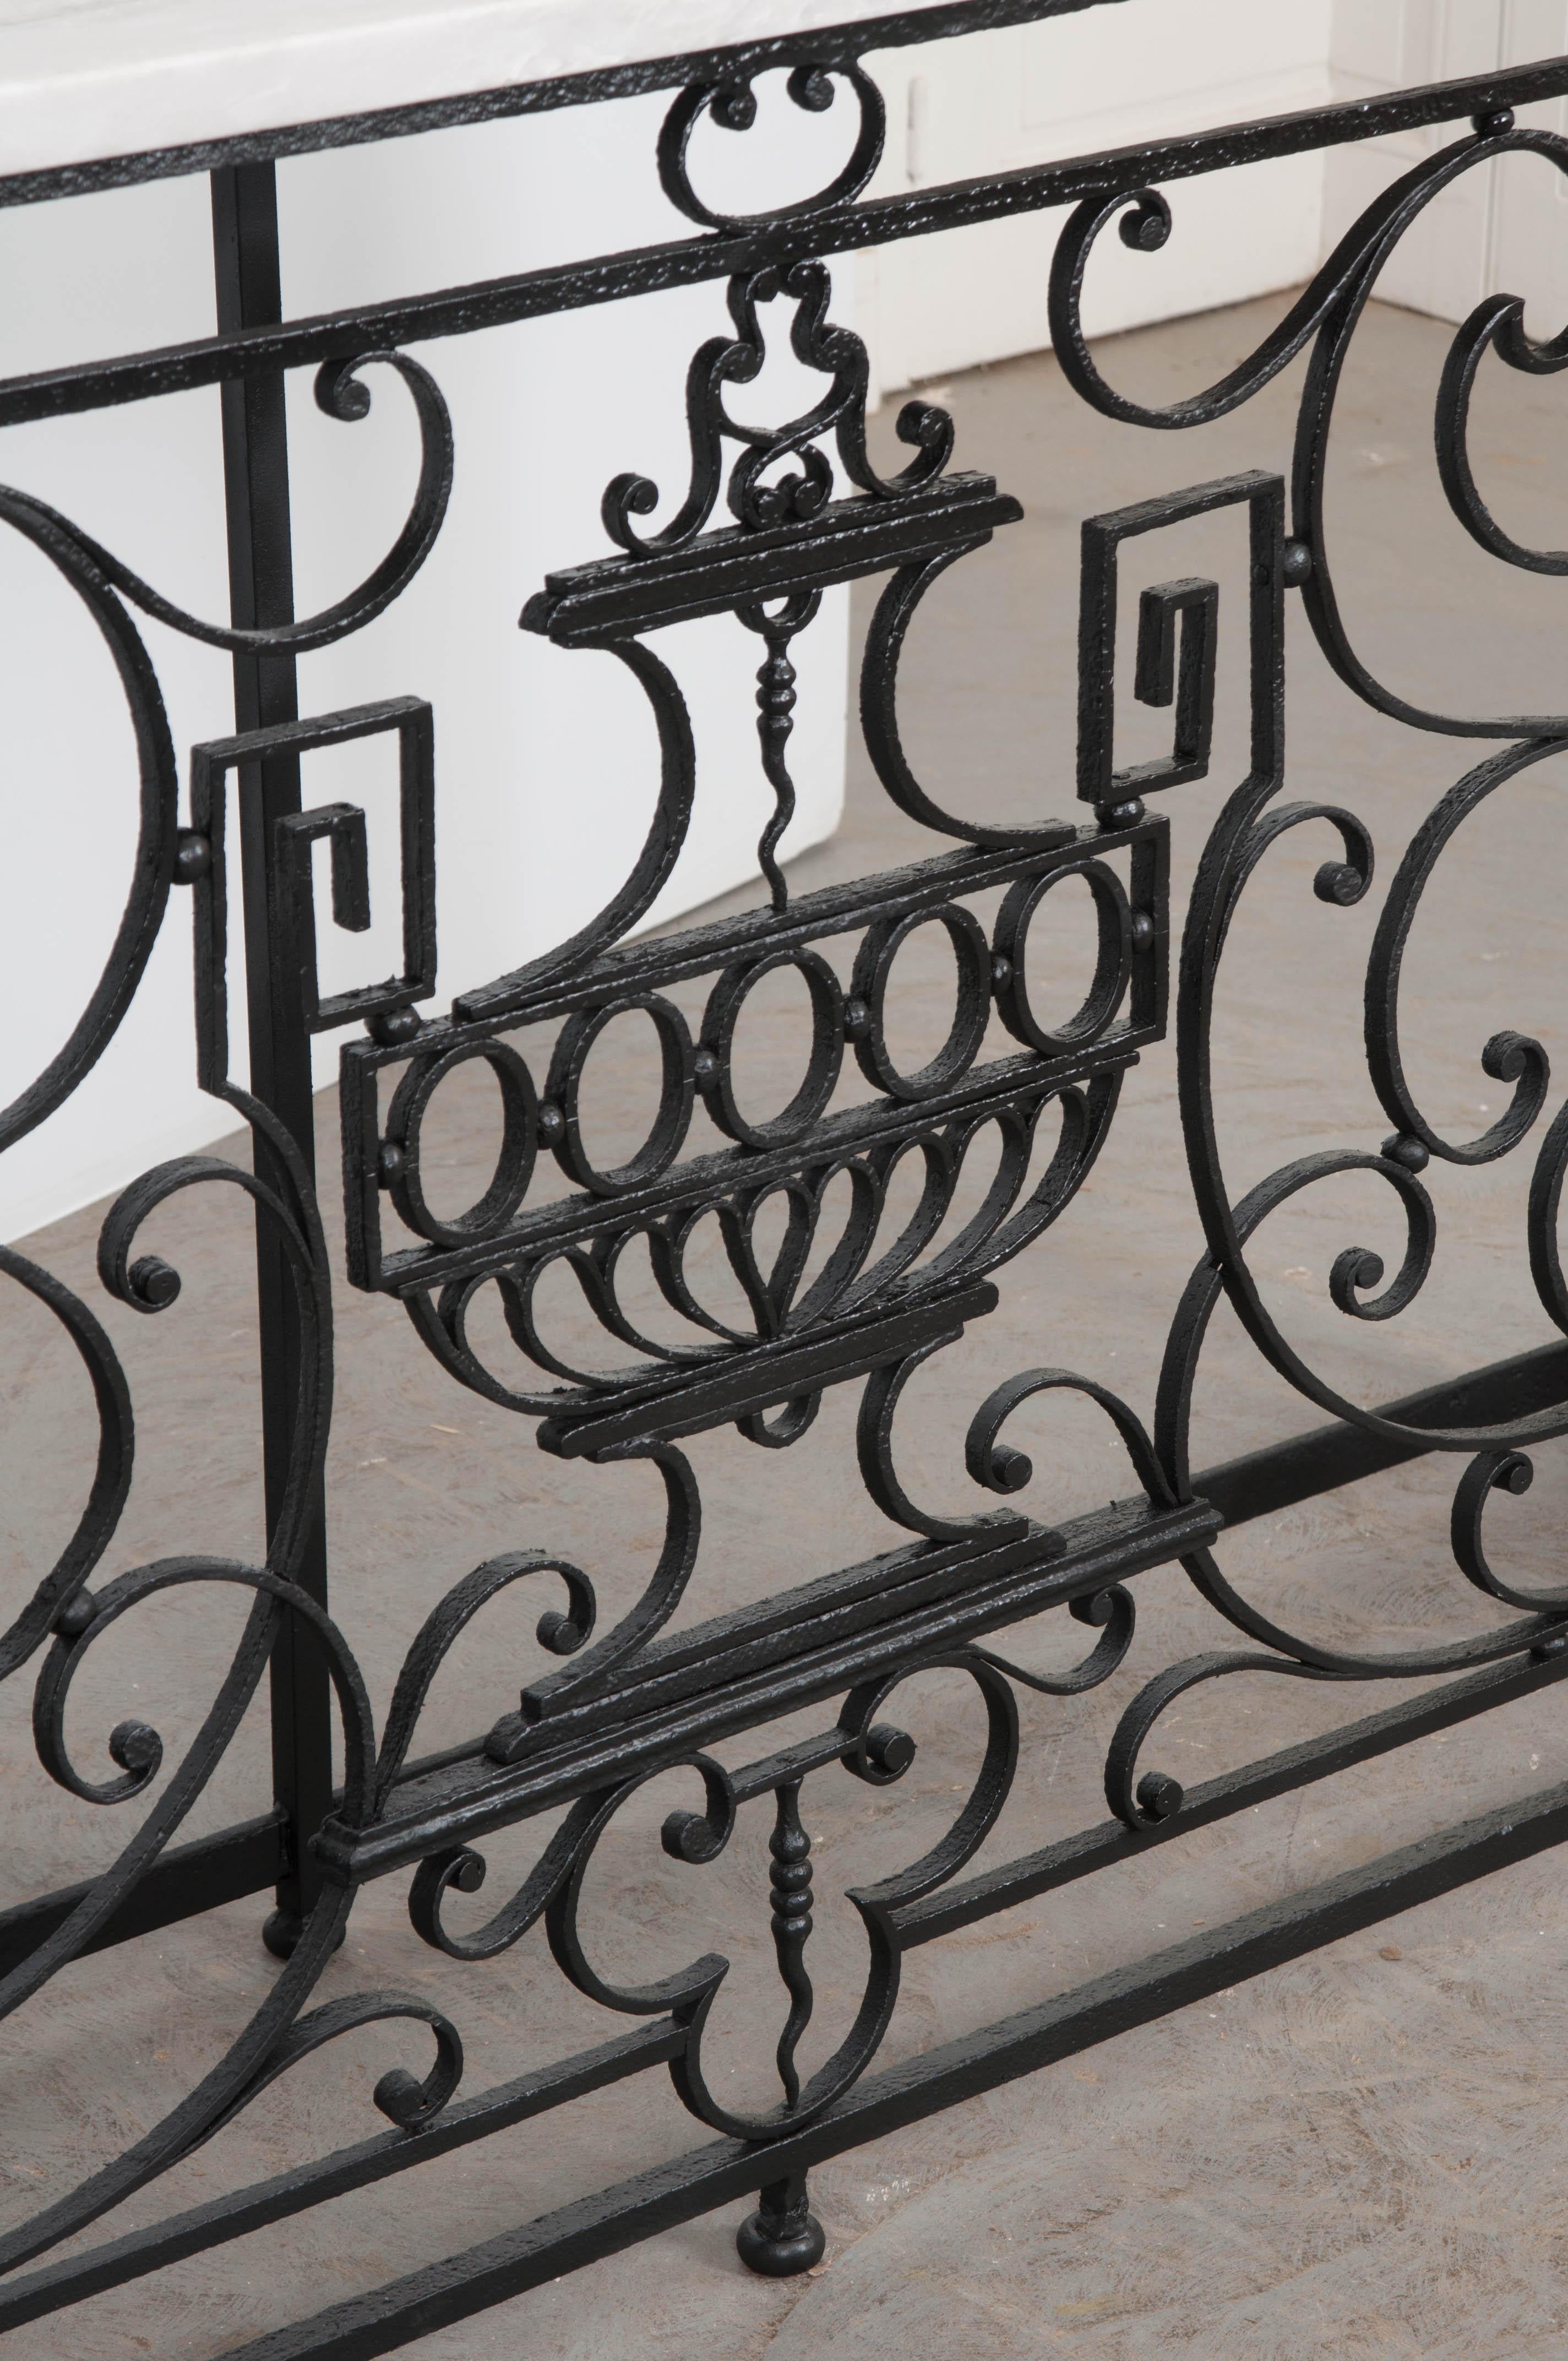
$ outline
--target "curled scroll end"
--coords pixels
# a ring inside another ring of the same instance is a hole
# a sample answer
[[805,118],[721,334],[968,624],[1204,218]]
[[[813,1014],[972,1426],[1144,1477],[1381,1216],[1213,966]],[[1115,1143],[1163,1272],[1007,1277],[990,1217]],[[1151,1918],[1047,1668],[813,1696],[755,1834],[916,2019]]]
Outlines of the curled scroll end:
[[1004,1444],[997,1443],[992,1448],[981,1466],[975,1470],[976,1479],[990,1488],[1000,1493],[1014,1493],[1025,1488],[1032,1480],[1034,1473],[1033,1462],[1025,1453]]
[[[821,114],[832,106],[836,95],[833,79],[819,63],[808,61],[796,66],[790,73],[786,86],[788,97],[794,104],[804,111]],[[751,118],[755,114],[755,101],[751,100]]]
[[1141,1821],[1146,1825],[1157,1825],[1173,1818],[1179,1811],[1184,1800],[1184,1789],[1179,1781],[1166,1774],[1151,1771],[1141,1775],[1135,1790],[1135,1802]]
[[1317,898],[1332,906],[1352,907],[1364,897],[1372,881],[1372,864],[1370,859],[1363,868],[1351,862],[1324,862],[1314,875],[1313,891]]
[[701,1864],[715,1859],[722,1848],[723,1837],[704,1814],[681,1810],[670,1813],[663,1824],[661,1833],[662,1847],[668,1857],[692,1864]]
[[314,380],[314,399],[319,409],[325,414],[343,423],[356,423],[368,415],[372,403],[371,390],[357,373],[365,356],[357,356],[345,361],[330,360],[321,365]]
[[139,1258],[128,1268],[125,1289],[115,1290],[123,1300],[144,1312],[156,1312],[171,1305],[181,1293],[181,1282],[179,1272],[159,1257],[149,1256]]
[[455,2026],[444,2015],[433,2010],[425,2016],[435,2037],[437,2055],[433,2068],[423,2081],[402,2067],[393,2067],[379,2078],[373,2090],[373,2103],[398,2127],[411,2131],[429,2122],[447,2104],[461,2079],[465,2062],[462,2040]]
[[629,523],[631,516],[648,516],[655,511],[659,499],[659,489],[652,479],[627,471],[615,477],[607,486],[601,500],[601,521],[608,535],[617,545],[635,555],[649,555],[648,545]]
[[588,1636],[588,1629],[575,1621],[570,1615],[557,1610],[548,1610],[540,1616],[536,1628],[536,1637],[540,1645],[556,1655],[565,1656],[576,1652]]
[[707,112],[711,119],[721,127],[733,132],[741,132],[751,128],[756,120],[757,104],[753,84],[747,81],[719,86],[714,90],[707,105]]
[[736,1810],[734,1795],[728,1777],[720,1766],[706,1755],[691,1759],[704,1780],[706,1806],[701,1813],[680,1809],[668,1815],[662,1826],[661,1841],[667,1857],[695,1865],[709,1863],[723,1851],[733,1830]]
[[1375,1250],[1354,1246],[1344,1249],[1336,1258],[1330,1274],[1329,1290],[1332,1301],[1342,1312],[1361,1319],[1377,1316],[1372,1306],[1362,1301],[1358,1291],[1373,1290],[1380,1285],[1385,1272],[1385,1261]]
[[915,398],[905,404],[899,412],[894,429],[899,441],[921,453],[924,462],[918,472],[921,482],[942,472],[952,455],[957,435],[951,413],[938,406]]
[[127,1775],[127,1783],[117,1786],[115,1801],[139,1792],[154,1780],[162,1763],[164,1749],[160,1734],[148,1724],[135,1719],[120,1721],[110,1733],[108,1743],[110,1756]]
[[890,1785],[904,1776],[916,1757],[917,1744],[913,1736],[894,1724],[872,1720],[883,1694],[882,1686],[863,1685],[847,1697],[839,1714],[839,1727],[849,1741],[840,1758],[844,1769],[861,1782],[877,1787]]
[[1544,1100],[1550,1075],[1550,1060],[1541,1041],[1509,1028],[1493,1035],[1485,1045],[1481,1061],[1484,1071],[1491,1078],[1508,1083],[1524,1082],[1531,1097],[1530,1120]]
[[1168,201],[1158,190],[1146,188],[1132,193],[1118,223],[1118,234],[1122,243],[1131,250],[1147,253],[1157,251],[1168,242],[1172,227],[1172,213]]
[[[1482,1528],[1487,1501],[1494,1492],[1504,1491],[1518,1499],[1528,1492],[1533,1480],[1533,1464],[1525,1453],[1507,1448],[1481,1452],[1470,1462],[1456,1488],[1451,1516],[1451,1543],[1455,1563],[1470,1583],[1488,1598],[1532,1615],[1559,1615],[1568,1609],[1568,1590],[1526,1591],[1497,1576],[1487,1559]],[[1540,1642],[1538,1625],[1531,1635],[1539,1640],[1532,1652],[1539,1659],[1556,1633]]]
[[422,1860],[411,1885],[408,1904],[411,1921],[422,1938],[436,1949],[447,1949],[450,1944],[440,1925],[441,1902],[449,1890],[471,1894],[479,1891],[485,1883],[488,1867],[483,1855],[465,1845]]

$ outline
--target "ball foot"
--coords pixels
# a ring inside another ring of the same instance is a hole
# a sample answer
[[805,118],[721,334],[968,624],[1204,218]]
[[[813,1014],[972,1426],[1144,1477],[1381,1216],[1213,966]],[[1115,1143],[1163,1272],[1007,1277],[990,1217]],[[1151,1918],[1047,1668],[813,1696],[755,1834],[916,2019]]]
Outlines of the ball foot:
[[[296,1913],[280,1907],[274,1909],[264,1922],[262,1938],[265,1947],[275,1959],[285,1961],[291,1957],[303,1933],[305,1921]],[[341,1948],[345,1935],[345,1927],[340,1927],[332,1949]]]
[[736,2234],[737,2251],[747,2267],[758,2275],[783,2279],[809,2270],[823,2257],[827,2236],[821,2224],[809,2211],[805,2173],[771,2184],[760,2191],[760,2205],[741,2224]]

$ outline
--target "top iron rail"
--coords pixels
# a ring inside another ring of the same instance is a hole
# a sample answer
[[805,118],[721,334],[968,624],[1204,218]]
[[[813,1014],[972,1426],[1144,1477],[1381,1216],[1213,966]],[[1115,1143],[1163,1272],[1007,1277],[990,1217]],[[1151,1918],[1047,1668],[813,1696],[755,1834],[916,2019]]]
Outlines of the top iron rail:
[[1015,26],[1113,4],[1113,0],[945,0],[945,5],[913,8],[715,49],[696,50],[206,140],[71,162],[0,177],[0,207],[27,204],[233,166],[357,145],[687,85],[745,76],[804,61],[841,62],[878,50]]
[[[1524,66],[1310,109],[773,220],[757,227],[673,241],[254,329],[0,380],[0,425],[79,412],[225,381],[259,370],[295,368],[724,278],[806,255],[825,256],[1076,202],[1087,196],[1197,176],[1245,164],[1490,114],[1568,93],[1568,54]],[[920,38],[1056,13],[1018,0],[985,0],[985,7],[938,9],[864,23],[792,44],[821,56],[827,43],[853,35],[860,49],[888,45],[887,27],[917,26]],[[779,42],[760,60],[754,49],[718,52],[703,70],[760,71],[762,64],[787,62],[791,44]],[[672,81],[693,67],[690,60],[642,70]]]

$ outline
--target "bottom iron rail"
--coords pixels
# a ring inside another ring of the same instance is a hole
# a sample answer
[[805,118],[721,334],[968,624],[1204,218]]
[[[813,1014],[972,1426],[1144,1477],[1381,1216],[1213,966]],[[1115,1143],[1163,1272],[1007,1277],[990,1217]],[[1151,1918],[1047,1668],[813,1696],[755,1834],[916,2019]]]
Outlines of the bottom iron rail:
[[1102,2042],[1568,1839],[1568,1782],[1442,1832],[1230,1922],[1210,1935],[1178,1945],[864,2080],[839,2103],[798,2134],[764,2146],[722,2139],[232,2351],[227,2361],[367,2361],[751,2193],[769,2183]]
[[[1072,1991],[1034,2010],[868,2080],[805,2133],[762,2147],[728,2140],[243,2349],[230,2361],[298,2361],[376,2355],[577,2267],[970,2093],[1055,2060],[1557,1842],[1568,1833],[1568,1784],[1455,1828]],[[609,2042],[450,2105],[419,2132],[389,2131],[20,2278],[0,2291],[0,2334],[418,2165],[677,2056],[685,2030],[664,2016]],[[1484,1712],[1568,1677],[1567,1650],[1460,1678],[1192,1788],[1174,1818],[1139,1832],[1110,1820],[912,1905],[899,1928],[908,1949]]]
[[[283,1864],[286,1823],[280,1809],[168,1850],[153,1862],[117,1909],[82,1947],[82,1955],[100,1950],[275,1886]],[[0,1977],[8,1973],[50,1936],[96,1888],[99,1881],[93,1878],[0,1911]]]
[[[1190,1490],[1220,1510],[1228,1527],[1241,1524],[1425,1455],[1425,1445],[1397,1442],[1338,1420],[1202,1471],[1191,1479]],[[1568,1400],[1568,1346],[1553,1342],[1377,1406],[1376,1416],[1418,1427],[1504,1423]]]

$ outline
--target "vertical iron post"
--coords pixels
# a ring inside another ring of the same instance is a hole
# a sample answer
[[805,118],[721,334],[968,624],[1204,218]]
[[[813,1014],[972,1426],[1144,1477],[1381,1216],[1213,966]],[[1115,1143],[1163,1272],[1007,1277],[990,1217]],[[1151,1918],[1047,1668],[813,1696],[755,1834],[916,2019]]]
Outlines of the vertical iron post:
[[[284,972],[272,880],[277,821],[302,807],[298,755],[280,753],[241,768],[239,811],[251,1090],[286,1126],[314,1176],[311,1046],[295,979]],[[231,615],[236,628],[265,628],[294,620],[284,374],[280,368],[225,380],[221,390]],[[270,1662],[270,1700],[275,1795],[287,1818],[284,1866],[264,1938],[276,1956],[288,1957],[322,1883],[305,1845],[332,1806],[331,1690],[324,1656],[313,1634],[286,1617]],[[275,167],[269,162],[218,169],[212,173],[217,323],[224,334],[282,318]],[[257,1262],[266,1508],[269,1539],[276,1531],[287,1480],[302,1344],[297,1306],[281,1245],[258,1213]],[[292,720],[299,715],[294,658],[237,653],[234,658],[236,730],[245,732]],[[309,1510],[297,1579],[323,1605],[327,1598],[324,1501],[319,1482]],[[276,1180],[264,1141],[256,1147],[259,1176]]]

